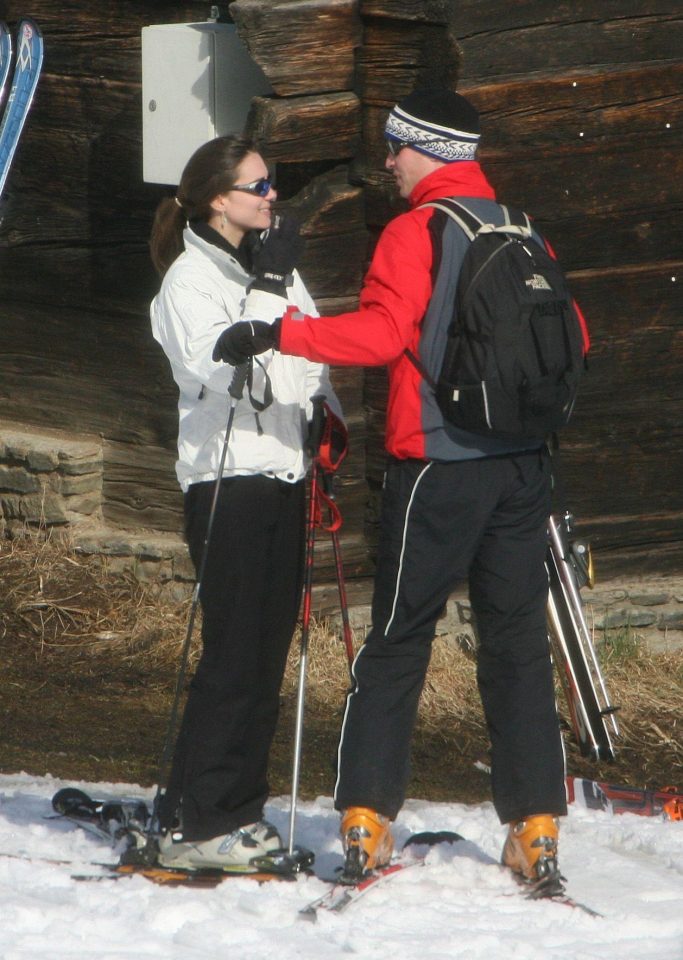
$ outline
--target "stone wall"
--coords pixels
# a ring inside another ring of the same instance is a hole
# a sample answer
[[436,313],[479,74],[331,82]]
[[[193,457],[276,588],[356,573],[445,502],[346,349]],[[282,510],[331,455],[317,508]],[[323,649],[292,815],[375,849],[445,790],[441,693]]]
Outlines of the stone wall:
[[[142,581],[157,583],[170,603],[190,596],[195,573],[182,537],[157,531],[133,531],[106,526],[102,518],[103,456],[99,438],[70,436],[0,422],[0,536],[20,536],[27,528],[64,533],[78,553],[102,556],[113,573],[129,572]],[[599,581],[593,590],[583,589],[587,621],[598,647],[605,638],[623,636],[641,640],[653,653],[683,648],[683,579],[661,575],[637,579]],[[437,636],[465,644],[474,642],[471,611],[465,588],[456,589],[438,626]],[[371,582],[367,577],[346,583],[352,625],[359,638],[369,629]],[[335,582],[314,585],[313,608],[315,614],[329,617],[337,627],[339,604]],[[324,550],[326,537],[321,537],[316,550]],[[597,553],[595,560],[599,579],[600,557]]]
[[[657,577],[627,581],[611,580],[598,585],[593,589],[584,588],[582,592],[587,622],[597,648],[607,640],[618,641],[620,637],[632,642],[640,642],[651,652],[660,653],[683,648],[683,578]],[[465,589],[460,589],[449,601],[446,614],[438,624],[437,635],[465,644],[474,642],[471,610]]]
[[[627,642],[639,643],[650,652],[659,653],[683,649],[683,577],[677,578],[658,576],[627,581],[611,580],[598,585],[592,590],[584,588],[582,593],[587,621],[597,650],[606,641],[618,642],[621,638]],[[476,644],[471,609],[465,587],[461,586],[450,598],[444,615],[437,624],[436,638],[471,649]],[[366,603],[351,607],[350,616],[351,624],[358,638],[368,630],[370,621],[370,608]],[[334,628],[341,631],[340,617],[335,611],[330,618]]]
[[23,428],[0,422],[0,535],[14,536],[26,527],[66,528],[73,529],[98,523],[101,519],[103,472],[102,443],[96,438],[76,438],[55,432]]

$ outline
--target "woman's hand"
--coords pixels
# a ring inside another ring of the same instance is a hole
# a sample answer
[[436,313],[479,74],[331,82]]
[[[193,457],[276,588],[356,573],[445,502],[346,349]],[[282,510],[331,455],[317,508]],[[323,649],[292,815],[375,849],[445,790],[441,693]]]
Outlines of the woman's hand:
[[215,362],[222,361],[237,366],[246,362],[253,356],[264,352],[272,348],[277,348],[279,329],[279,323],[272,324],[262,321],[240,321],[230,326],[221,333],[213,349],[212,358]]
[[285,297],[287,281],[296,265],[303,249],[303,241],[299,234],[299,226],[296,220],[277,215],[273,219],[273,223],[261,245],[256,251],[253,258],[253,271],[256,278],[249,289],[259,289]]

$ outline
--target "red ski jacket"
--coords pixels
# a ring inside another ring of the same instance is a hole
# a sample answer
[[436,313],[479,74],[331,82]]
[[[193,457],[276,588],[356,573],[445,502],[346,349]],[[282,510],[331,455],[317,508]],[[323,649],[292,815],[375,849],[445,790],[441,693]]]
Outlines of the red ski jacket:
[[[440,261],[444,216],[438,210],[417,206],[445,196],[471,198],[473,213],[480,201],[483,213],[494,207],[495,194],[477,162],[465,161],[441,166],[418,183],[408,199],[412,209],[394,219],[383,230],[364,281],[357,311],[330,317],[312,317],[290,312],[281,321],[280,352],[336,365],[388,366],[389,380],[385,443],[388,453],[397,458],[460,460],[516,451],[526,447],[467,433],[448,426],[448,430],[419,372],[404,353],[406,347],[417,355],[422,323],[431,302]],[[450,271],[456,280],[469,241],[463,235],[461,249],[449,252]]]

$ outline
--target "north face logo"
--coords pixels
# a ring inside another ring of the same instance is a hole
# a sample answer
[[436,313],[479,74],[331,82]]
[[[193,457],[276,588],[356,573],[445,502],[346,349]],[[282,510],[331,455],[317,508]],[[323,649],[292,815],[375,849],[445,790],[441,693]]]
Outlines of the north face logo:
[[552,288],[546,278],[542,275],[534,274],[531,278],[525,281],[525,285],[531,289],[536,290],[551,290]]

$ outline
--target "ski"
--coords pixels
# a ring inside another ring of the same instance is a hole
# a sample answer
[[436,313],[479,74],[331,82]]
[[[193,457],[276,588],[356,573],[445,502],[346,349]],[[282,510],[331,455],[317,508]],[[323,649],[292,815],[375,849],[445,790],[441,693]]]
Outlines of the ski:
[[296,880],[296,875],[258,870],[239,870],[201,869],[194,870],[165,867],[160,865],[119,863],[117,864],[95,864],[100,868],[99,872],[79,873],[70,874],[73,880],[81,882],[117,881],[139,876],[157,885],[169,887],[185,886],[199,888],[213,888],[227,880],[236,879],[255,881],[260,884],[272,881],[290,882]]
[[547,613],[548,633],[553,657],[568,707],[572,729],[582,755],[595,760],[613,761],[615,756],[612,738],[620,735],[614,713],[618,708],[611,704],[587,623],[580,589],[585,585],[593,585],[593,575],[589,544],[572,539],[573,521],[571,514],[566,513],[561,517],[551,514],[548,525],[548,550],[546,562],[549,584]]
[[[340,914],[371,890],[385,883],[407,869],[424,866],[427,854],[406,853],[406,847],[424,844],[431,847],[436,844],[446,842],[453,843],[466,840],[461,835],[445,831],[433,833],[429,832],[412,835],[405,843],[402,853],[389,864],[370,873],[354,884],[345,884],[336,879],[330,881],[331,887],[317,898],[299,910],[299,916],[303,919],[315,921],[321,912]],[[562,887],[531,886],[519,880],[517,890],[512,895],[528,900],[550,902],[577,910],[595,918],[604,916],[586,904],[568,895]],[[476,851],[483,862],[488,863],[507,875],[515,877],[508,869],[484,853],[478,845],[470,841],[466,841],[472,851]]]
[[202,869],[198,870],[189,870],[178,868],[169,868],[156,865],[111,863],[76,859],[67,859],[44,857],[19,853],[0,853],[0,859],[20,860],[33,864],[37,863],[50,866],[65,866],[74,870],[80,868],[83,872],[69,874],[72,880],[86,882],[95,882],[128,879],[138,875],[158,885],[167,886],[215,887],[227,879],[244,879],[256,881],[260,884],[272,880],[294,880],[296,875],[256,870],[249,872],[236,870],[232,871]]
[[2,106],[5,86],[9,72],[12,50],[12,39],[6,23],[0,21],[0,106]]
[[146,842],[151,813],[145,801],[138,798],[125,798],[113,800],[94,799],[80,789],[70,787],[59,790],[53,797],[51,802],[56,815],[111,843],[115,847],[140,847]]
[[120,862],[112,864],[98,862],[90,864],[98,872],[72,874],[73,879],[81,881],[119,880],[139,875],[155,883],[167,886],[213,887],[230,878],[251,879],[262,883],[273,879],[288,880],[294,879],[297,871],[288,868],[291,859],[284,855],[268,864],[265,857],[251,866],[237,867],[231,870],[212,868],[189,869],[163,866],[153,862],[147,851],[148,837],[152,816],[145,800],[134,797],[115,799],[96,799],[78,788],[68,787],[57,791],[51,802],[57,818],[64,819],[110,843],[115,849],[122,851]]
[[525,900],[548,902],[568,907],[579,911],[593,917],[600,918],[604,917],[604,915],[582,902],[576,900],[567,894],[563,890],[552,893],[535,894],[527,891],[523,885],[520,885],[520,892]]
[[19,24],[17,35],[17,46],[15,66],[8,99],[0,127],[0,197],[3,190],[17,145],[31,104],[41,71],[43,58],[43,37],[38,27],[31,19],[25,18]]
[[614,814],[631,813],[642,816],[659,817],[666,820],[683,820],[683,793],[675,787],[665,787],[658,789],[639,788],[570,776],[566,778],[568,802],[587,809],[608,811]]
[[299,916],[304,919],[315,921],[320,911],[340,913],[370,890],[391,879],[404,870],[424,865],[424,857],[415,857],[410,859],[396,860],[387,865],[374,871],[355,884],[345,884],[335,880],[329,881],[332,885],[327,891],[304,907],[299,912]]
[[330,880],[330,889],[299,910],[299,916],[303,919],[315,921],[319,912],[340,913],[366,894],[369,890],[387,882],[403,871],[424,865],[427,854],[420,854],[413,851],[406,852],[408,848],[423,845],[432,847],[440,843],[454,843],[464,840],[459,834],[448,831],[426,832],[411,835],[405,842],[401,853],[388,864],[364,875],[361,879],[354,883],[344,882],[338,878]]

